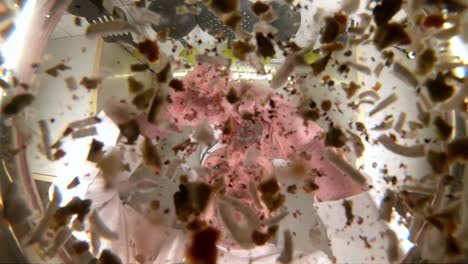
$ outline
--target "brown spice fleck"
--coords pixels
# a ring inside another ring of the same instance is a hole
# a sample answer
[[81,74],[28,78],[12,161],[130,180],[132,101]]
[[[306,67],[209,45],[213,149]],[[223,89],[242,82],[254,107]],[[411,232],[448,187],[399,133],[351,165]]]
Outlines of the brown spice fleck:
[[289,185],[287,188],[287,192],[291,194],[295,194],[297,191],[297,187],[294,183],[293,185]]

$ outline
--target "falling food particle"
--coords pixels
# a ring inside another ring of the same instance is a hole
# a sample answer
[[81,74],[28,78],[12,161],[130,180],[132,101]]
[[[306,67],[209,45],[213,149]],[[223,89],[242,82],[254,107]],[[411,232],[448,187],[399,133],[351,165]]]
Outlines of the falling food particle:
[[320,42],[323,43],[329,43],[334,41],[338,36],[339,35],[344,32],[346,23],[346,19],[343,24],[336,16],[334,17],[329,17],[325,18],[325,25],[321,35]]
[[173,194],[173,200],[176,213],[177,219],[183,222],[188,221],[191,216],[197,216],[203,212],[206,208],[211,197],[212,191],[211,186],[205,183],[201,182],[187,182],[179,185],[179,190]]
[[331,105],[332,105],[330,100],[324,100],[323,102],[322,100],[321,107],[323,111],[329,111],[331,109]]
[[260,55],[266,58],[267,57],[271,57],[272,59],[275,55],[275,51],[274,46],[270,39],[267,37],[266,37],[261,33],[256,33],[257,51]]
[[348,99],[352,98],[355,94],[361,87],[361,86],[357,84],[353,81],[352,81],[348,84],[350,85],[346,88],[343,89],[347,92],[346,93],[347,99]]
[[236,31],[242,20],[242,16],[237,12],[229,14],[226,18],[225,16],[224,21],[223,19],[225,25],[231,29],[235,31]]
[[93,139],[91,143],[87,158],[88,161],[92,162],[96,162],[102,158],[104,154],[103,150],[104,144],[101,142],[95,139]]
[[251,53],[251,52],[255,51],[255,46],[248,43],[244,41],[236,40],[235,39],[232,44],[233,53],[234,57],[240,60],[246,60],[247,54]]
[[260,1],[256,1],[252,6],[252,11],[258,16],[260,16],[265,13],[270,9],[270,5],[264,2]]
[[144,89],[144,85],[140,82],[136,80],[134,76],[131,76],[127,78],[128,86],[128,91],[131,93],[137,93]]
[[242,99],[238,96],[237,92],[234,87],[231,87],[226,95],[226,99],[230,104],[234,104],[240,101]]
[[97,130],[96,127],[89,127],[91,128],[86,128],[75,131],[73,131],[71,135],[73,139],[83,138],[84,137],[93,136],[97,134]]
[[191,236],[191,240],[187,248],[186,253],[187,263],[192,264],[217,264],[217,259],[218,251],[216,245],[220,237],[220,232],[216,229],[212,227],[208,227],[200,231],[195,231]]
[[150,105],[148,111],[147,117],[147,121],[151,123],[155,123],[161,113],[164,102],[165,101],[163,96],[162,91],[158,90],[156,91],[155,91]]
[[324,157],[335,167],[342,172],[346,174],[352,178],[357,184],[363,187],[367,187],[367,180],[365,176],[361,174],[361,172],[355,168],[346,161],[344,160],[332,150],[328,149],[324,152]]
[[358,95],[359,99],[363,99],[367,97],[371,97],[374,100],[380,100],[380,95],[373,90],[368,90],[363,92]]
[[59,71],[61,71],[70,70],[71,68],[62,63],[59,64],[53,67],[46,70],[46,73],[50,75],[50,76],[57,77],[59,75]]
[[173,89],[177,92],[181,92],[185,90],[184,87],[184,85],[182,81],[178,79],[173,79],[169,82],[168,86],[172,88]]
[[350,61],[346,61],[345,64],[358,71],[363,73],[367,75],[371,75],[371,71],[372,72],[370,68],[362,64],[360,64]]
[[319,189],[319,187],[314,181],[310,179],[305,179],[307,180],[304,180],[303,190],[307,193],[310,193],[315,191]]
[[375,7],[372,11],[375,23],[379,26],[385,24],[401,9],[403,0],[383,0],[382,2]]
[[79,178],[77,177],[75,177],[67,186],[66,188],[69,190],[72,189],[80,184]]
[[446,79],[446,78],[443,74],[439,72],[436,77],[435,79],[427,79],[426,83],[425,84],[426,87],[430,97],[433,102],[442,102],[450,98],[453,94],[455,89],[452,85],[447,84]]
[[401,24],[393,23],[385,24],[378,27],[373,40],[374,43],[379,50],[382,50],[390,46],[395,45],[403,45],[410,44],[411,40],[404,28]]
[[85,87],[89,90],[93,90],[97,88],[100,84],[101,83],[101,79],[97,78],[93,78],[83,77],[80,82],[81,85]]
[[99,263],[104,264],[122,264],[122,262],[118,256],[113,253],[109,250],[107,249],[103,249],[99,257]]
[[326,146],[330,146],[338,148],[343,147],[346,143],[347,139],[345,134],[344,134],[340,128],[332,126],[331,125],[327,133],[326,132],[325,143]]
[[381,123],[372,128],[371,129],[371,130],[378,131],[382,131],[387,130],[391,128],[392,128],[394,119],[393,116],[389,116],[389,118],[385,118]]
[[151,68],[146,64],[140,63],[142,64],[132,64],[130,67],[131,71],[134,72],[143,72]]
[[164,83],[168,80],[170,71],[171,70],[170,63],[166,63],[166,64],[156,75],[157,81],[160,83]]
[[287,188],[287,192],[291,194],[296,194],[297,190],[297,186],[294,184],[293,185],[289,185]]
[[452,135],[453,127],[449,124],[440,116],[437,116],[433,122],[433,123],[436,129],[437,135],[438,135],[440,139],[445,140],[450,139],[448,138]]
[[64,80],[66,85],[70,92],[71,91],[75,91],[78,87],[78,85],[76,79],[73,77],[68,77]]
[[352,143],[353,149],[357,157],[361,157],[363,155],[365,148],[364,144],[362,142],[361,137],[355,134],[350,131],[347,131],[350,136],[350,140]]
[[95,116],[92,116],[87,118],[71,122],[72,123],[69,123],[68,127],[72,129],[82,128],[87,126],[91,126],[97,124],[101,122],[101,119]]
[[342,204],[344,208],[346,220],[346,225],[350,226],[353,222],[354,221],[353,206],[353,202],[349,200],[343,200],[343,202]]
[[127,139],[127,140],[126,144],[133,145],[136,141],[137,140],[139,135],[140,135],[140,128],[137,120],[133,119],[125,123],[118,126],[122,135]]
[[159,47],[156,41],[152,41],[148,39],[146,39],[146,40],[137,44],[137,48],[140,53],[144,55],[149,62],[155,62],[160,59],[159,58],[160,54]]
[[393,71],[395,75],[396,76],[407,83],[411,86],[414,87],[418,86],[419,82],[416,76],[406,67],[402,64],[398,62],[395,62],[393,66]]
[[107,36],[115,34],[119,34],[131,32],[139,35],[141,33],[136,26],[125,21],[121,20],[114,20],[98,23],[94,23],[90,24],[86,30],[86,36],[89,38],[94,38],[103,36]]
[[381,219],[387,222],[390,222],[393,208],[396,202],[396,197],[397,199],[395,192],[389,189],[387,189],[383,198],[380,204],[379,213],[379,219]]
[[364,243],[364,244],[367,249],[371,249],[372,247],[368,240],[367,236],[363,236],[359,235],[359,237]]
[[395,102],[399,99],[397,95],[394,93],[393,93],[387,97],[378,104],[370,111],[369,116],[371,116],[371,117],[389,106]]
[[378,77],[380,77],[380,75],[385,66],[383,63],[379,63],[375,68],[374,70],[374,74]]
[[19,113],[26,107],[30,105],[31,105],[34,100],[34,96],[32,94],[26,93],[14,96],[9,102],[5,104],[2,110],[2,113],[8,115],[14,115]]
[[421,18],[420,23],[422,25],[425,27],[430,28],[441,28],[446,21],[446,18],[444,14],[430,14]]
[[145,137],[142,143],[141,144],[141,148],[143,163],[148,167],[155,171],[159,171],[161,168],[162,163],[161,160],[157,146],[153,144],[149,138]]
[[310,65],[312,69],[314,75],[316,76],[323,72],[328,64],[329,61],[331,57],[331,53],[330,53],[326,55],[326,56],[319,59]]
[[61,149],[58,149],[53,155],[53,160],[58,160],[62,158],[66,155],[66,152]]
[[45,153],[48,160],[53,160],[52,158],[50,142],[50,133],[47,121],[45,120],[40,120],[39,122],[39,126],[41,134],[42,143],[44,150]]
[[420,145],[408,146],[399,145],[393,141],[391,137],[385,135],[381,135],[378,139],[379,142],[386,148],[392,152],[402,156],[409,157],[420,157],[424,156],[424,145]]
[[293,239],[290,230],[285,230],[283,234],[284,238],[284,242],[283,249],[277,260],[279,263],[284,264],[288,264],[293,262],[293,250],[294,252],[293,245]]
[[437,57],[436,54],[433,49],[427,48],[429,49],[425,49],[422,53],[417,56],[417,74],[421,75],[425,75],[431,72],[435,65],[437,61]]
[[236,12],[239,8],[239,0],[204,0],[204,1],[214,12],[223,14],[227,14],[232,12]]
[[282,206],[285,201],[285,197],[284,195],[280,193],[280,188],[278,183],[275,177],[272,177],[262,182],[258,185],[258,190],[260,191],[261,195],[261,199],[269,210],[272,212],[278,209]]

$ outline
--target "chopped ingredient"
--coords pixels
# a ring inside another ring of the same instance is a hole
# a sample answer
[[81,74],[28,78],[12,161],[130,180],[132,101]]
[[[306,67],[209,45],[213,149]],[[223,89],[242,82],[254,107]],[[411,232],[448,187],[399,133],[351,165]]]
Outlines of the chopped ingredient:
[[256,1],[252,6],[252,11],[258,16],[259,16],[265,13],[270,9],[270,5],[264,2],[260,1]]
[[97,134],[97,130],[96,127],[89,127],[91,128],[86,128],[71,132],[73,133],[71,134],[73,139],[83,138],[84,137],[93,136]]
[[413,73],[412,71],[411,71],[406,67],[402,64],[398,62],[395,62],[393,66],[393,71],[397,77],[409,84],[410,86],[414,87],[418,86],[419,82],[417,78]]
[[344,160],[333,151],[329,149],[327,149],[324,154],[324,157],[335,167],[339,170],[351,177],[357,184],[363,187],[367,187],[367,181],[366,177],[361,174],[362,173]]
[[417,74],[421,75],[425,75],[431,72],[435,65],[437,61],[437,57],[435,51],[432,49],[428,48],[423,51],[417,58]]
[[74,121],[70,123],[69,123],[68,127],[72,129],[82,128],[88,126],[94,125],[100,123],[101,121],[101,119],[95,116],[93,116],[83,119]]
[[352,81],[348,84],[350,85],[346,88],[343,89],[346,91],[347,98],[349,99],[353,97],[357,91],[358,90],[362,87],[361,86],[357,84],[353,81]]
[[353,207],[353,203],[351,200],[347,200],[345,199],[342,204],[344,208],[346,220],[346,225],[350,226],[353,222],[354,220]]
[[236,40],[232,42],[233,56],[240,60],[246,60],[247,54],[251,53],[251,52],[255,51],[255,46],[243,41],[237,40]]
[[391,94],[391,95],[387,97],[383,100],[371,110],[369,114],[371,117],[384,109],[398,100],[398,96],[394,93]]
[[383,198],[380,205],[379,212],[379,219],[381,219],[387,222],[391,220],[392,211],[394,206],[396,202],[396,196],[395,192],[389,189],[387,189]]
[[393,141],[391,137],[385,135],[381,135],[378,139],[378,140],[384,147],[393,152],[399,155],[405,156],[408,157],[420,157],[424,156],[424,145],[420,145],[408,146],[399,145]]
[[446,18],[444,14],[428,14],[430,15],[423,16],[420,21],[420,24],[428,28],[441,28],[446,21]]
[[256,36],[257,48],[257,52],[262,56],[266,58],[267,57],[273,58],[275,54],[275,51],[274,46],[270,39],[267,37],[266,37],[261,33],[256,33],[255,38]]
[[175,192],[173,198],[177,219],[184,222],[188,221],[191,216],[199,216],[206,208],[210,199],[212,192],[211,186],[205,183],[201,182],[188,182],[179,185],[179,190]]
[[132,103],[134,105],[140,110],[147,110],[150,105],[152,96],[153,96],[155,90],[153,89],[155,88],[150,88],[140,93],[133,98]]
[[50,143],[50,133],[47,121],[45,120],[40,120],[39,122],[39,126],[41,134],[42,143],[43,145],[44,151],[48,160],[52,160],[51,148]]
[[104,144],[101,142],[95,139],[93,139],[91,143],[87,158],[88,161],[93,162],[97,162],[102,158],[104,154],[103,150]]
[[459,159],[464,161],[468,160],[468,138],[464,137],[462,138],[458,138],[451,141],[447,146],[447,154],[449,158],[451,161]]

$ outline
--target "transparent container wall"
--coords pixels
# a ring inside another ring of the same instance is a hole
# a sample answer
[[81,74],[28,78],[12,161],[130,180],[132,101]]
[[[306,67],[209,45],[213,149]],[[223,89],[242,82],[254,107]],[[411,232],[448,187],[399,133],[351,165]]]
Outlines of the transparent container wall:
[[317,0],[271,1],[225,0],[198,1],[58,0],[0,1],[1,48],[0,115],[1,263],[362,263],[465,262],[467,258],[468,203],[465,183],[468,142],[466,135],[468,10],[466,1],[333,1]]

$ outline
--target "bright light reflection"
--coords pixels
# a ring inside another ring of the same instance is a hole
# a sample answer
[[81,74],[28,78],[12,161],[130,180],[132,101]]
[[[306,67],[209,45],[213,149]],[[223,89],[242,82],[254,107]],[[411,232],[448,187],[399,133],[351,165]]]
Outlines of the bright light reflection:
[[24,40],[25,40],[27,35],[29,31],[34,12],[37,2],[36,0],[30,0],[25,3],[23,8],[15,18],[15,28],[9,37],[4,43],[0,49],[1,53],[4,58],[4,62],[3,67],[10,69],[16,69],[21,61],[23,53],[23,49],[26,44]]

